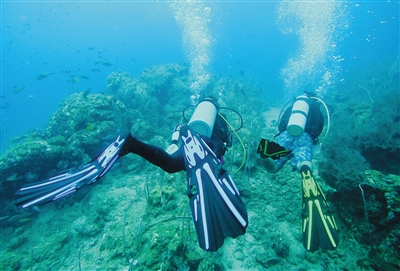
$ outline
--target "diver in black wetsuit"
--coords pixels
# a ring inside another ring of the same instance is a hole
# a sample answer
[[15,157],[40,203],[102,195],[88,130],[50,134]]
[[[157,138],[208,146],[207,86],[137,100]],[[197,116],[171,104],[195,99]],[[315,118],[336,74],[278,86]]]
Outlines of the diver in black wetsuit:
[[[145,143],[133,137],[130,133],[126,138],[126,142],[120,152],[120,156],[123,156],[129,153],[134,153],[139,155],[151,163],[159,167],[169,173],[173,173],[185,170],[185,165],[183,145],[178,148],[177,146],[178,142],[173,140],[172,144],[167,151],[157,146]],[[220,115],[217,114],[214,127],[211,138],[202,135],[202,138],[220,160],[221,160],[230,143],[230,138],[227,125]],[[180,125],[175,128],[174,134],[179,133]],[[176,151],[170,151],[169,149],[174,149]]]
[[[20,196],[16,203],[23,208],[41,204],[61,198],[74,192],[85,184],[91,184],[95,182],[109,171],[118,158],[130,153],[134,153],[139,155],[155,165],[170,173],[186,170],[188,179],[187,188],[193,219],[201,248],[208,251],[215,251],[222,246],[225,237],[235,238],[245,233],[248,224],[247,211],[240,198],[240,194],[228,172],[222,168],[223,161],[222,159],[227,147],[231,145],[227,122],[219,111],[219,105],[212,99],[205,99],[197,105],[196,109],[188,124],[176,126],[173,136],[172,145],[165,151],[159,147],[142,142],[130,135],[121,135],[95,159],[79,169],[73,169],[66,173],[58,175],[40,182],[27,185],[19,189],[16,194]],[[182,142],[179,148],[178,142]]]

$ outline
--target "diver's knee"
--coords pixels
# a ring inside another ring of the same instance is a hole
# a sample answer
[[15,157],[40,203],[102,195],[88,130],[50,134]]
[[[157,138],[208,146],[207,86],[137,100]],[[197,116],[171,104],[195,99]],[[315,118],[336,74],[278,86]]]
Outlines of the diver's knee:
[[269,173],[276,173],[278,170],[278,168],[274,160],[270,158],[265,158],[267,159],[261,159],[261,162],[265,168]]
[[300,173],[301,171],[302,166],[308,166],[311,170],[312,168],[312,163],[309,161],[301,161],[303,162],[299,162],[296,166],[296,168]]

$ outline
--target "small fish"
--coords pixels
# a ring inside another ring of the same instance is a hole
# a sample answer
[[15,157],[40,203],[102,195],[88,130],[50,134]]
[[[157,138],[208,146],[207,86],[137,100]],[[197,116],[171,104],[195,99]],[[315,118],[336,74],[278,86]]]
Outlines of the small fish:
[[60,72],[63,73],[67,73],[68,74],[72,72],[76,72],[78,70],[70,69],[68,70],[64,70]]
[[26,214],[22,213],[24,214],[19,214],[12,216],[8,219],[8,222],[16,222],[21,219],[24,218],[25,218],[30,214]]
[[38,80],[42,80],[46,78],[50,75],[54,74],[54,72],[45,72],[47,73],[43,73],[36,76],[37,81]]
[[92,68],[91,71],[93,72],[100,71],[100,69],[96,68]]
[[96,48],[92,47],[89,47],[88,50],[94,50]]
[[104,61],[102,64],[105,66],[111,66],[114,65],[110,62]]
[[94,64],[97,65],[103,63],[103,60],[98,60],[94,61]]
[[2,106],[0,108],[2,109],[6,109],[10,107],[9,104],[10,103],[5,103],[0,105]]
[[19,223],[23,224],[32,222],[34,219],[35,218],[30,217],[28,218],[23,218],[19,220],[18,219],[18,223]]
[[81,77],[82,79],[86,79],[87,80],[91,78],[85,75],[82,75]]
[[75,83],[79,81],[77,77],[73,77],[70,82],[73,83]]
[[17,179],[17,173],[15,173],[13,174],[6,179],[8,181],[16,181]]
[[89,88],[85,90],[82,94],[82,95],[85,99],[90,92],[91,90],[91,87],[89,87]]
[[7,215],[5,216],[0,217],[0,221],[2,221],[8,219],[10,216]]
[[105,50],[99,51],[97,53],[98,55],[102,54],[102,53],[107,51],[107,49],[103,49]]
[[13,92],[14,93],[16,94],[22,91],[26,86],[25,84],[24,86],[18,87],[14,87]]
[[32,209],[37,212],[41,212],[41,209],[37,206],[33,206]]

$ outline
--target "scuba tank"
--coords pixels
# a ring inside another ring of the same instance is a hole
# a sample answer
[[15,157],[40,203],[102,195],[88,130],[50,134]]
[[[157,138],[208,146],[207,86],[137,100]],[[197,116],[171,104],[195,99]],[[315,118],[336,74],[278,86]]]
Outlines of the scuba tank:
[[[279,132],[274,138],[280,135],[282,132],[287,131],[293,136],[300,135],[304,132],[308,133],[313,140],[314,146],[318,141],[320,143],[326,139],[330,129],[330,117],[332,113],[332,108],[319,98],[315,96],[315,94],[311,92],[305,92],[304,94],[285,104],[280,113],[278,119],[278,126]],[[319,105],[316,105],[316,102],[324,106],[326,113],[325,118],[319,109]],[[324,128],[325,119],[327,124],[323,138],[319,141],[318,139]],[[288,107],[288,103],[293,103],[292,106]],[[289,124],[289,118],[291,121]],[[306,125],[303,125],[304,121]]]
[[[193,114],[188,123],[188,125],[198,133],[204,136],[211,137],[213,131],[216,118],[217,114],[219,110],[219,107],[215,101],[209,98],[202,100],[197,106]],[[166,152],[171,154],[177,151],[178,149],[179,132],[181,125],[177,125],[174,130],[172,137],[171,145],[167,148]]]
[[196,108],[188,124],[192,128],[199,134],[204,136],[211,137],[219,107],[214,100],[210,99],[205,99],[199,103]]
[[300,136],[304,131],[307,121],[308,114],[310,106],[310,98],[306,95],[302,95],[297,97],[293,105],[291,113],[286,129],[291,136]]

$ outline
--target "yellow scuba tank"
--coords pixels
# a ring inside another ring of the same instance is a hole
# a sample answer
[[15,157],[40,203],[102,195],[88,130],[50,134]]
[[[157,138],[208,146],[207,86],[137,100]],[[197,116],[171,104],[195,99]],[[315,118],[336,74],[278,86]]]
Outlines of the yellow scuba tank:
[[306,95],[302,95],[297,97],[293,105],[290,117],[287,126],[286,130],[293,136],[300,136],[304,131],[306,125],[310,104],[310,98]]

